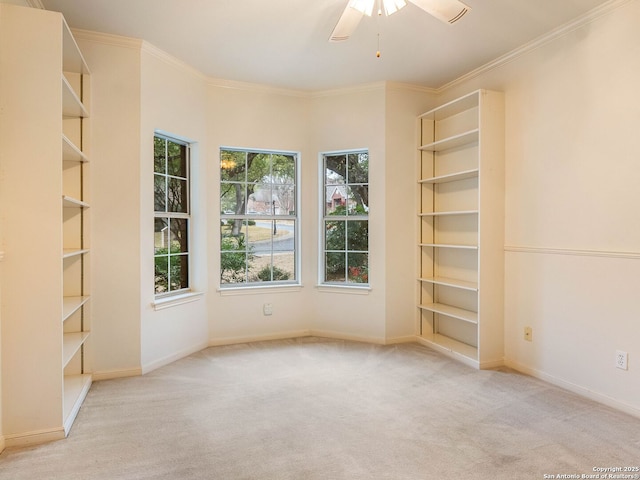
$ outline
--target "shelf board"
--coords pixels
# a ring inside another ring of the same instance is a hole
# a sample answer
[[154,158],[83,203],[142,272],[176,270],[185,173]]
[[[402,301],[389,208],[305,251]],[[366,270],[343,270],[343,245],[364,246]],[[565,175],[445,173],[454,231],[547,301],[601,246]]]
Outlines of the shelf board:
[[88,332],[76,332],[72,333],[63,333],[63,358],[62,365],[63,369],[70,361],[84,343],[91,333]]
[[75,249],[63,249],[63,253],[62,258],[64,259],[82,255],[88,253],[90,249],[81,249],[77,248]]
[[63,134],[62,137],[63,157],[63,161],[76,162],[88,162],[88,157],[72,142]]
[[421,335],[419,338],[437,349],[442,349],[448,352],[457,354],[473,362],[477,362],[478,356],[478,352],[477,348],[441,334],[431,334],[427,333]]
[[64,423],[65,435],[68,435],[74,420],[92,384],[92,374],[85,373],[76,375],[65,375],[64,380]]
[[419,281],[429,283],[445,286],[461,289],[473,291],[478,291],[478,283],[449,278],[445,277],[424,277],[419,279]]
[[419,246],[421,247],[425,247],[444,248],[459,249],[478,250],[478,246],[476,245],[462,245],[450,244],[428,243],[420,243]]
[[479,106],[479,98],[481,91],[477,90],[459,98],[451,101],[443,105],[437,107],[419,116],[419,118],[430,119],[435,121],[439,121],[441,120]]
[[419,149],[423,151],[436,152],[444,151],[472,143],[478,142],[479,136],[479,130],[478,128],[465,132],[443,139],[427,144],[420,146]]
[[63,18],[63,63],[62,67],[63,71],[81,74],[90,74],[88,67],[80,50],[65,20]]
[[423,304],[419,305],[419,308],[443,315],[470,323],[474,324],[478,324],[478,313],[444,304],[436,303],[432,303],[430,304]]
[[423,179],[419,180],[419,183],[424,184],[434,184],[445,183],[467,179],[477,177],[479,176],[479,169],[470,169],[472,170],[467,170],[450,174],[442,175]]
[[88,296],[74,296],[72,297],[63,297],[63,322],[67,319],[88,301],[90,297]]
[[82,102],[78,97],[66,78],[62,74],[62,79],[63,117],[80,118],[84,118],[89,116],[87,111]]
[[462,210],[458,211],[428,212],[420,213],[419,216],[422,217],[442,216],[457,215],[467,215],[478,214],[478,210]]
[[62,196],[63,206],[65,208],[88,208],[89,204],[87,203],[69,196],[64,195]]

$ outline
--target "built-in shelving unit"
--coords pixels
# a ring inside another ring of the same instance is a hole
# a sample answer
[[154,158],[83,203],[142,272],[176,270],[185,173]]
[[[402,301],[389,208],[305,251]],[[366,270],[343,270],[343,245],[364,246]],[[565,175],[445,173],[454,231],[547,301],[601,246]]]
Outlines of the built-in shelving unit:
[[418,319],[419,338],[422,342],[478,368],[490,368],[503,362],[503,241],[504,219],[504,106],[502,93],[478,90],[419,116],[418,215],[419,226]]
[[3,365],[11,365],[2,371],[3,389],[10,394],[3,399],[3,433],[7,446],[28,444],[62,438],[68,433],[92,382],[90,362],[91,323],[90,276],[89,125],[88,121],[90,92],[89,70],[68,26],[60,13],[2,3],[0,7],[0,48],[3,60],[0,64],[0,88],[3,110],[0,116],[0,152],[3,174],[0,178],[0,217],[2,224],[4,257],[0,291],[1,299]]
[[92,382],[86,348],[90,335],[89,295],[88,226],[89,204],[86,200],[89,158],[87,154],[88,128],[89,70],[68,27],[63,19],[62,115],[63,121],[62,141],[63,149],[61,165],[63,173],[63,192],[62,196],[63,218],[63,248],[62,252],[63,268],[63,353],[62,366],[64,373],[64,396],[63,403],[65,435],[68,433]]

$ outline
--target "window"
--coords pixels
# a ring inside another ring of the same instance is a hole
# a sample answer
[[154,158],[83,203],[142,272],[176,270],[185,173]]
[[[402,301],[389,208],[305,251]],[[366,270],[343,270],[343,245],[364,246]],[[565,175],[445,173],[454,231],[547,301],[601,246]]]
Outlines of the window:
[[155,295],[169,294],[189,289],[189,248],[190,212],[189,146],[183,142],[156,134],[154,138],[154,203],[155,219],[154,242],[155,278]]
[[297,180],[298,154],[283,152],[254,151],[234,149],[220,149],[221,186],[220,191],[221,225],[220,278],[221,287],[256,286],[297,283],[297,240],[298,236],[297,197]]
[[369,281],[368,226],[369,199],[368,174],[369,158],[367,150],[323,155],[324,186],[323,191],[323,240],[322,283],[342,285],[368,285]]

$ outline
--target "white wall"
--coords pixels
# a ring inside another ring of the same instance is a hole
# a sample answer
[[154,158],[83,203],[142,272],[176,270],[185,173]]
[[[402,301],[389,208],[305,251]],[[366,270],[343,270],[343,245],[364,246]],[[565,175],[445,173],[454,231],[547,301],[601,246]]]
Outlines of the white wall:
[[[235,147],[300,152],[301,199],[298,206],[302,221],[300,232],[303,252],[314,247],[315,227],[307,215],[316,206],[306,187],[315,179],[315,154],[308,148],[309,130],[309,101],[307,96],[298,92],[265,88],[254,85],[213,80],[209,83],[207,100],[210,171],[207,179],[208,203],[211,207],[208,214],[209,278],[208,314],[211,344],[299,335],[308,331],[313,313],[308,307],[312,297],[314,281],[312,273],[313,266],[308,255],[302,256],[301,275],[303,287],[266,288],[250,291],[223,292],[219,290],[220,246],[219,230],[220,218],[219,184],[220,180],[219,151],[221,147]],[[273,315],[263,316],[263,306],[266,302],[273,305]]]
[[89,200],[91,207],[91,262],[92,280],[91,291],[92,335],[91,339],[92,365],[96,379],[140,373],[140,273],[138,260],[140,256],[140,190],[139,186],[140,166],[140,41],[84,32],[74,32],[80,48],[91,71],[90,151],[90,183]]
[[202,75],[148,44],[144,44],[141,54],[141,120],[139,162],[140,168],[139,189],[140,195],[139,242],[140,282],[141,363],[144,372],[148,371],[206,347],[208,343],[208,331],[206,303],[203,297],[191,302],[156,310],[152,306],[154,299],[154,263],[153,259],[154,229],[153,137],[156,129],[192,142],[191,161],[192,199],[192,227],[190,234],[192,289],[205,294],[208,288],[206,267],[207,261],[207,212],[209,204],[206,199],[206,180],[211,155],[206,134],[206,79]]
[[[637,163],[640,156],[640,104],[637,97],[640,80],[640,2],[635,0],[518,58],[450,88],[443,97],[450,98],[480,87],[504,90],[506,103],[506,329],[506,359],[510,365],[640,416],[640,307],[637,287],[640,276],[640,223],[638,217],[640,170]],[[614,368],[616,349],[629,352],[629,371]],[[533,327],[533,343],[523,341],[523,326]]]
[[384,184],[387,207],[384,225],[384,233],[386,237],[385,256],[386,271],[385,310],[386,331],[385,336],[388,342],[410,338],[418,332],[416,300],[418,285],[418,271],[416,257],[419,251],[415,246],[418,242],[418,224],[415,207],[418,201],[417,173],[418,143],[417,116],[436,106],[436,93],[431,90],[408,85],[388,84],[386,88],[386,147],[385,151],[386,165]]

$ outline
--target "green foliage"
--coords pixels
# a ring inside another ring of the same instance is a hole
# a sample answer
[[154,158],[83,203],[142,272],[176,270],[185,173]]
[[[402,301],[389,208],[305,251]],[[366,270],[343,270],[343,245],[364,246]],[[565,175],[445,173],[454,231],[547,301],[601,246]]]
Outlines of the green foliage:
[[186,284],[187,274],[186,267],[181,260],[187,256],[173,255],[182,253],[179,245],[173,245],[170,252],[168,248],[157,248],[155,251],[155,293],[159,294],[184,288]]
[[[347,208],[343,206],[338,206],[332,216],[346,216],[346,219],[333,219],[325,221],[325,247],[327,251],[325,262],[325,273],[327,281],[345,281],[359,283],[368,283],[368,221],[359,219],[349,220],[349,215],[367,215],[362,205],[357,205],[351,212],[347,212]],[[345,271],[348,278],[345,280]]]
[[270,266],[266,266],[258,272],[257,277],[262,281],[280,281],[289,280],[290,276],[289,272],[281,269],[279,267],[273,266],[273,279],[271,276],[271,271],[272,271]]
[[244,235],[223,235],[221,238],[221,260],[220,277],[222,283],[240,283],[246,280],[246,272],[254,258],[251,247],[247,248]]

